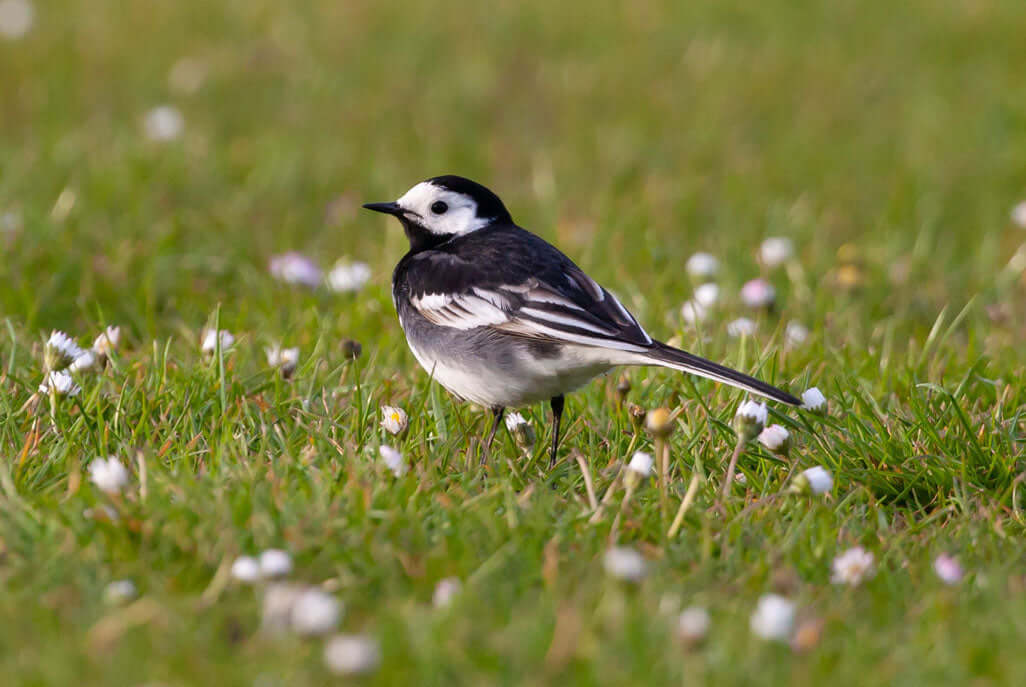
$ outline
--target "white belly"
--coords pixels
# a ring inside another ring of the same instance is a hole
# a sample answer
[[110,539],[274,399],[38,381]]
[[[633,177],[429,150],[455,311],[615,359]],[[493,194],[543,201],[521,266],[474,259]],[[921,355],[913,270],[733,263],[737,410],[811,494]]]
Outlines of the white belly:
[[512,368],[500,368],[461,360],[459,366],[438,356],[431,356],[418,349],[410,342],[410,349],[422,367],[447,390],[463,399],[485,407],[515,407],[549,399],[581,387],[596,376],[607,372],[618,363],[610,360],[610,351],[586,346],[567,346],[558,358],[535,358],[525,351],[516,356]]

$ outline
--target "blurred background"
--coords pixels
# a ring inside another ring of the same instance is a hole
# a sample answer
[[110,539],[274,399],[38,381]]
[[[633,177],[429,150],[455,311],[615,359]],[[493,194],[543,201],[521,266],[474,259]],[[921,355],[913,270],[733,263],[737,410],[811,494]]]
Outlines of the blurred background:
[[[767,234],[793,237],[808,280],[802,306],[816,320],[853,307],[849,332],[864,331],[868,316],[900,314],[902,325],[928,328],[944,304],[959,308],[974,294],[995,289],[994,278],[1026,235],[1012,227],[1011,208],[1026,195],[1026,5],[1016,0],[610,2],[277,2],[249,0],[151,2],[0,0],[0,214],[3,218],[0,309],[30,331],[115,320],[152,336],[204,319],[221,302],[237,327],[299,307],[334,312],[318,293],[285,291],[266,275],[270,256],[295,249],[328,266],[341,256],[372,266],[371,294],[387,313],[389,271],[406,248],[400,229],[359,210],[361,202],[393,199],[421,179],[446,172],[467,175],[497,190],[521,224],[549,238],[648,316],[668,319],[691,291],[681,266],[692,252],[707,250],[728,264],[727,284],[738,285],[755,270],[754,250]],[[841,302],[827,276],[841,258],[859,265],[859,300]]]

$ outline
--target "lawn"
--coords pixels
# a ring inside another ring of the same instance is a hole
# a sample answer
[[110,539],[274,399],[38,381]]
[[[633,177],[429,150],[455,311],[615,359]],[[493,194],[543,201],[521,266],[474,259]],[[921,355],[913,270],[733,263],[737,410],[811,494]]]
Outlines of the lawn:
[[[790,1],[402,3],[246,0],[157,2],[0,0],[0,618],[0,674],[8,685],[317,685],[345,682],[426,685],[786,684],[1015,685],[1026,675],[1026,388],[1026,233],[1012,211],[1026,196],[1026,6],[1020,0]],[[448,172],[475,178],[499,193],[518,222],[556,244],[622,300],[653,335],[800,393],[815,385],[829,399],[826,415],[770,405],[770,422],[786,426],[794,446],[782,457],[755,440],[741,446],[738,481],[720,498],[744,393],[661,369],[637,369],[599,379],[570,397],[559,464],[547,469],[548,407],[521,409],[538,438],[528,449],[501,431],[488,470],[478,467],[478,446],[491,418],[484,410],[456,403],[419,368],[406,346],[390,300],[390,271],[407,248],[399,225],[358,206],[395,198],[419,180]],[[39,394],[49,333],[62,329],[85,348],[110,324],[122,335],[103,370],[75,372],[76,396]],[[635,477],[625,501],[624,465],[662,440],[632,422],[631,406],[672,411],[668,484]],[[340,606],[326,636],[280,627],[267,603],[294,589],[307,584]],[[345,275],[349,291],[284,283],[270,259],[295,250],[321,266],[367,264],[370,279]],[[380,655],[364,677],[337,675],[323,657],[334,633],[363,637]],[[684,268],[699,250],[719,259],[719,300],[696,324],[680,312],[701,281]],[[751,614],[767,593],[792,602],[795,622],[771,640],[752,632]],[[237,559],[274,548],[288,552],[287,581],[251,580]],[[834,580],[833,560],[856,546],[874,557],[858,585]],[[605,563],[611,545],[643,557],[644,579],[618,580]],[[796,493],[796,475],[818,465],[833,475],[826,494]],[[776,288],[773,308],[750,308],[738,294],[755,277]],[[265,346],[298,347],[298,366],[288,380],[266,361]],[[681,640],[679,613],[704,608],[711,622],[701,639]],[[795,253],[776,267],[758,257],[764,238],[790,238]],[[401,407],[410,421],[398,437],[381,427],[385,405]],[[227,329],[235,341],[201,351],[203,328]],[[396,477],[379,455],[381,445],[401,451],[403,471]],[[128,470],[103,476],[92,462],[111,455]],[[595,516],[588,485],[612,502]],[[449,599],[438,582],[459,580]],[[741,316],[754,330],[737,337]]]

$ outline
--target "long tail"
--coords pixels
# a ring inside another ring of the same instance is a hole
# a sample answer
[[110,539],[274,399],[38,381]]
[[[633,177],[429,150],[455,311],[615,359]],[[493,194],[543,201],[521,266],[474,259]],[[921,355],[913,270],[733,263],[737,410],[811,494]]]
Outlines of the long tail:
[[800,406],[802,402],[794,396],[769,384],[735,370],[656,341],[654,347],[645,353],[646,358],[653,363],[679,370],[727,384],[793,406]]

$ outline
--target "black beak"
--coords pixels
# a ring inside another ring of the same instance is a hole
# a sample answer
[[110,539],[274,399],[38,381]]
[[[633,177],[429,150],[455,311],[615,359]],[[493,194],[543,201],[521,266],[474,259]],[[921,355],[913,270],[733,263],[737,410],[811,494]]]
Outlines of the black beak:
[[381,213],[399,216],[403,213],[403,209],[395,202],[381,202],[379,203],[368,203],[362,206],[366,209]]

